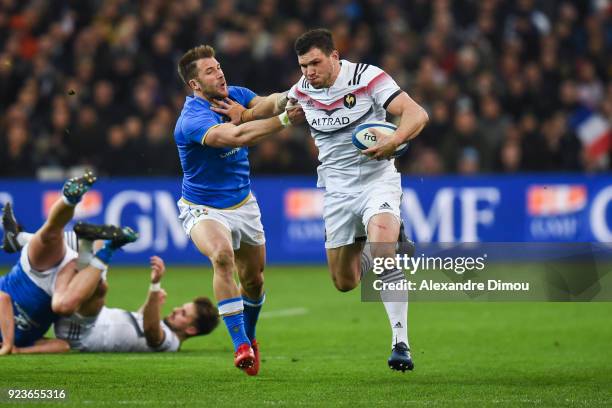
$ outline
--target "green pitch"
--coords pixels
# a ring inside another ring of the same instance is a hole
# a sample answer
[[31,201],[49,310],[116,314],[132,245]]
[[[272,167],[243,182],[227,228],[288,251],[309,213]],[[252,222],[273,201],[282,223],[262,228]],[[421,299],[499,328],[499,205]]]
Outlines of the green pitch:
[[[222,324],[212,335],[187,341],[179,354],[81,354],[4,357],[0,359],[0,406],[6,403],[6,388],[65,389],[70,397],[59,406],[211,406],[337,406],[358,407],[407,405],[420,406],[603,406],[612,404],[612,303],[415,303],[410,306],[410,336],[416,368],[414,372],[392,372],[386,364],[390,346],[390,331],[382,303],[360,303],[360,292],[341,293],[334,290],[325,268],[271,267],[266,271],[267,301],[257,331],[262,351],[263,363],[259,377],[249,377],[232,366],[231,342]],[[143,301],[148,287],[148,269],[113,268],[109,273],[109,306],[137,309]],[[169,268],[162,286],[169,292],[166,310],[197,295],[211,295],[211,271],[206,268]]]

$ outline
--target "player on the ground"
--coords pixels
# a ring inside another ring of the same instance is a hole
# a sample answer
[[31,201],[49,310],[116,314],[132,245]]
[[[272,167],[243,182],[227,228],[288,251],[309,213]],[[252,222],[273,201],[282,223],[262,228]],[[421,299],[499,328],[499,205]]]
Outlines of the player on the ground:
[[[174,136],[183,170],[182,197],[178,202],[180,217],[185,231],[202,254],[210,259],[214,269],[213,286],[219,310],[233,342],[235,353],[234,365],[255,376],[259,369],[259,349],[255,336],[255,328],[260,310],[264,301],[263,274],[265,259],[265,239],[258,204],[250,189],[248,152],[246,147],[300,119],[301,109],[285,112],[286,94],[273,94],[267,97],[259,97],[247,88],[228,86],[212,46],[201,45],[187,51],[179,61],[178,70],[181,79],[193,90],[193,95],[188,96],[176,124]],[[241,284],[239,289],[233,277],[236,269]],[[254,119],[247,123],[238,123]]]
[[[210,333],[218,324],[218,310],[207,297],[199,297],[188,303],[174,308],[172,313],[161,320],[161,310],[166,298],[166,293],[161,287],[160,283],[165,271],[165,264],[160,257],[155,256],[150,258],[151,266],[151,284],[146,301],[138,312],[130,312],[126,310],[106,307],[106,295],[109,287],[103,273],[92,296],[83,302],[77,312],[68,317],[61,317],[54,323],[54,330],[57,338],[68,342],[71,349],[87,352],[129,352],[178,351],[182,342],[191,337]],[[74,228],[73,239],[67,242],[68,246],[79,253],[79,262],[86,264],[94,257],[92,250],[94,241],[111,239],[122,233],[119,228],[111,225],[95,225],[79,221]],[[13,213],[10,209],[4,213],[2,221],[5,234],[19,239],[24,245],[31,240],[33,235],[19,229]],[[22,245],[15,239],[5,250],[10,253]]]
[[54,325],[56,337],[68,341],[72,349],[88,352],[173,352],[179,351],[181,344],[189,338],[210,333],[219,324],[218,310],[207,297],[197,297],[193,301],[174,308],[171,314],[162,319],[161,310],[166,298],[166,293],[159,285],[165,271],[164,260],[154,255],[151,259],[151,285],[145,303],[138,312],[132,312],[122,309],[105,307],[105,297],[108,287],[106,280],[101,280],[95,293],[81,308],[78,313],[66,318],[60,318]]
[[[59,340],[47,340],[42,337],[59,315],[70,315],[76,312],[85,300],[91,297],[114,252],[123,245],[136,239],[137,235],[128,228],[122,229],[115,239],[106,242],[85,267],[77,273],[76,263],[77,253],[67,246],[64,239],[64,228],[74,215],[75,207],[96,179],[90,171],[81,177],[70,179],[63,186],[62,197],[55,202],[44,225],[23,246],[19,260],[9,273],[0,278],[0,339],[2,343],[0,354],[47,352],[62,352],[68,349],[67,344]],[[5,230],[3,247],[12,248],[19,244],[16,224]],[[10,203],[6,203],[3,209],[3,223],[8,224],[13,217]]]
[[[427,113],[403,91],[389,75],[376,66],[339,59],[330,31],[323,29],[307,31],[295,41],[295,49],[303,76],[290,90],[288,97],[297,99],[303,110],[319,151],[318,187],[325,187],[324,212],[327,258],[333,282],[339,291],[348,291],[358,286],[362,275],[371,269],[373,257],[395,256],[395,245],[388,244],[404,238],[400,230],[400,201],[402,193],[400,175],[395,168],[392,156],[399,145],[417,136],[428,121]],[[404,371],[413,368],[407,333],[407,293],[400,300],[381,292],[392,330],[392,354],[387,363],[392,369]],[[400,123],[394,134],[388,136],[372,131],[377,136],[378,144],[362,153],[352,145],[351,135],[356,126],[367,121],[384,121],[387,112],[400,117]],[[383,281],[394,282],[404,278],[401,270],[388,270],[383,277]],[[372,253],[363,250],[365,244],[358,239],[367,237]]]

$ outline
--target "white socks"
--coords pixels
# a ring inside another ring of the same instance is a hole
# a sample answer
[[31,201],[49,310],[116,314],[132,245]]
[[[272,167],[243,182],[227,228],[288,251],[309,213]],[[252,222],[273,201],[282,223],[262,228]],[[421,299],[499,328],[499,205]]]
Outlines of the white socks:
[[[403,342],[410,348],[407,331],[408,295],[408,291],[399,291],[380,291],[381,298],[388,316],[392,332],[392,348],[398,343]],[[364,247],[361,258],[360,266],[361,278],[374,267],[369,242]],[[380,275],[380,279],[387,283],[394,282],[398,282],[405,278],[403,271],[399,270],[389,270]]]
[[[407,291],[394,291],[391,293],[385,291],[381,291],[381,298],[385,307],[388,316],[392,331],[392,342],[391,347],[398,343],[403,342],[410,348],[407,330],[407,321],[408,303],[407,299],[408,295]],[[405,297],[406,301],[398,301],[400,294]]]
[[93,242],[89,240],[79,239],[78,242],[78,250],[77,269],[80,270],[87,266],[93,258]]
[[[409,347],[407,331],[408,290],[381,290],[380,294],[387,313],[392,331],[392,349],[395,344],[403,342]],[[379,276],[381,280],[386,283],[398,283],[405,279],[404,272],[399,269],[394,270],[387,270]]]
[[25,246],[28,242],[29,243],[32,238],[34,234],[23,231],[17,234],[17,241],[21,247]]

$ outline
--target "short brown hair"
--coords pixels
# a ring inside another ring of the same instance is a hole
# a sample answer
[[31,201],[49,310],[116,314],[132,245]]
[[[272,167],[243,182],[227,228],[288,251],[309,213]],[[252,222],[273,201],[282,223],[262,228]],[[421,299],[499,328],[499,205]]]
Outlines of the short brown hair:
[[336,48],[333,39],[331,31],[321,28],[308,31],[300,36],[295,42],[294,47],[296,54],[300,56],[309,52],[311,48],[317,48],[324,52],[328,57]]
[[196,310],[196,317],[193,324],[197,330],[197,335],[206,335],[213,331],[217,326],[219,322],[219,313],[217,308],[208,297],[198,297],[193,300]]
[[186,85],[189,81],[197,76],[197,60],[204,58],[215,58],[215,52],[214,48],[208,45],[201,45],[190,49],[180,58],[178,65],[178,74]]

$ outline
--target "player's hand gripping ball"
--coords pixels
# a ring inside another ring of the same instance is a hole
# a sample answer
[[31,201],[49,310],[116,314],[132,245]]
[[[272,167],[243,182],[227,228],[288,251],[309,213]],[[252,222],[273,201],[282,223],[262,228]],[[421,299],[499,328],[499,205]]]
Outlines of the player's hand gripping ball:
[[[388,122],[378,121],[370,121],[357,126],[352,135],[352,143],[360,150],[365,150],[376,145],[378,141],[376,136],[370,129],[374,129],[378,132],[389,135],[393,134],[397,128],[394,124]],[[398,157],[406,153],[409,147],[409,143],[407,142],[398,146],[395,151],[392,157]]]

